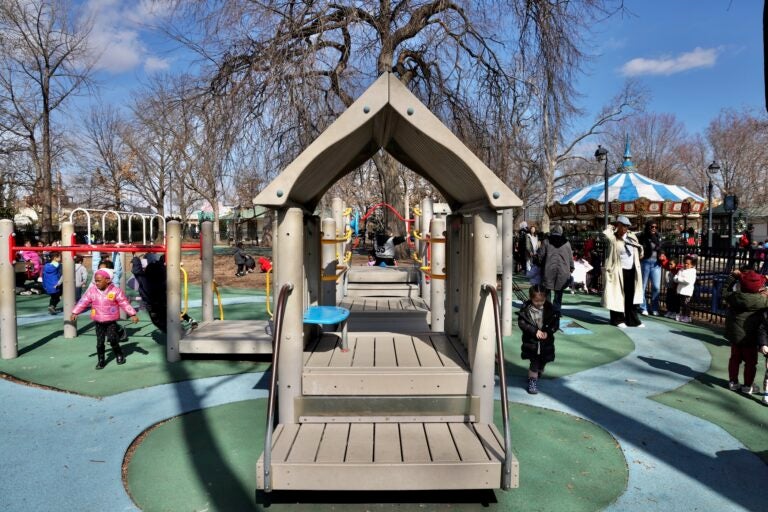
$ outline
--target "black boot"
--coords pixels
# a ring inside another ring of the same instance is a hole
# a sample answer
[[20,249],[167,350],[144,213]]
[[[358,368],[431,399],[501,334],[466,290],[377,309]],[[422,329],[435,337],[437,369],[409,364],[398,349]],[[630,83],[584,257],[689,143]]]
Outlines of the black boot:
[[112,350],[116,357],[116,361],[118,365],[123,365],[126,361],[125,357],[119,344],[120,343],[111,343],[111,346]]
[[104,348],[97,348],[97,353],[98,361],[96,366],[95,367],[96,370],[100,370],[104,368],[106,366],[105,357],[105,352]]

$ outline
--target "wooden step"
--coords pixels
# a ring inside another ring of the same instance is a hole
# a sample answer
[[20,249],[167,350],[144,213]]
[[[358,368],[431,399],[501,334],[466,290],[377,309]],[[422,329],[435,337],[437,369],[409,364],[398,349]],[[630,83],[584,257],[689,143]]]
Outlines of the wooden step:
[[436,422],[442,423],[455,422],[475,422],[479,414],[480,401],[479,397],[466,395],[456,396],[387,396],[383,397],[363,396],[305,396],[294,398],[295,421],[299,423],[368,423],[373,422],[377,423]]
[[180,341],[178,351],[182,354],[272,354],[272,335],[267,333],[268,320],[225,320],[223,321],[201,322],[198,327],[187,332]]
[[345,295],[351,297],[418,297],[420,293],[420,288],[418,284],[400,283],[390,283],[386,284],[376,283],[347,283]]
[[327,333],[304,353],[304,365],[302,377],[302,395],[353,395],[357,396],[430,395],[468,395],[470,375],[466,350],[457,340],[441,333],[429,333],[407,334],[392,332],[349,332],[349,351],[341,351],[339,336]]
[[[504,455],[503,438],[493,424],[461,423],[315,423],[278,425],[273,438],[271,473],[273,490],[429,490],[452,489],[500,489]],[[257,489],[264,489],[264,466],[262,454],[257,463]],[[518,487],[518,462],[514,460],[512,466],[512,487]]]
[[353,267],[348,270],[346,278],[348,283],[418,283],[420,279],[420,272],[418,268],[407,266],[401,267]]

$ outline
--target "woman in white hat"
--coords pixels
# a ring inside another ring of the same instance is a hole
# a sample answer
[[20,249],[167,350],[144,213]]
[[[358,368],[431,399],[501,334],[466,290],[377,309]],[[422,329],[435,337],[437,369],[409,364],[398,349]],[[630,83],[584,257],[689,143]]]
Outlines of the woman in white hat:
[[629,231],[630,221],[624,216],[619,216],[613,225],[609,225],[603,233],[606,240],[606,251],[604,271],[604,290],[601,304],[610,311],[610,323],[621,328],[632,327],[644,327],[638,316],[636,306],[642,303],[643,296],[642,289],[642,276],[640,270],[640,260],[643,254],[643,249],[636,236]]

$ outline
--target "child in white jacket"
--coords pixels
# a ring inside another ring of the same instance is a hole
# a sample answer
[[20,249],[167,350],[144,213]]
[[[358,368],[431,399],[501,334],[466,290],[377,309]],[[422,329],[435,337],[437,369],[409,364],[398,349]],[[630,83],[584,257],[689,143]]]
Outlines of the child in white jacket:
[[696,278],[696,262],[694,256],[686,256],[683,260],[683,269],[676,274],[673,279],[677,286],[677,294],[679,302],[679,313],[675,319],[684,323],[691,323],[691,319],[690,315],[691,309],[690,304],[694,289]]

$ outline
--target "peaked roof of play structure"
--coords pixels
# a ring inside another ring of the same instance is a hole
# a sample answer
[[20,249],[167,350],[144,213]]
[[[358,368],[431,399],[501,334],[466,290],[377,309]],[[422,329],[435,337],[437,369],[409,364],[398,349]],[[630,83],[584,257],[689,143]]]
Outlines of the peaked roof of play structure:
[[253,200],[254,204],[275,208],[298,204],[309,210],[314,210],[324,193],[337,181],[383,149],[403,164],[432,183],[443,195],[454,211],[484,206],[494,209],[504,209],[523,205],[521,200],[391,73],[385,73],[378,78],[354,103],[291,163]]
[[[682,201],[688,199],[702,202],[704,198],[681,186],[664,184],[649,178],[637,172],[631,158],[629,137],[626,136],[624,160],[617,173],[609,178],[608,201],[632,201],[643,198],[653,201]],[[581,204],[591,199],[603,202],[604,196],[604,180],[573,191],[565,195],[558,201],[562,204],[572,203]]]

